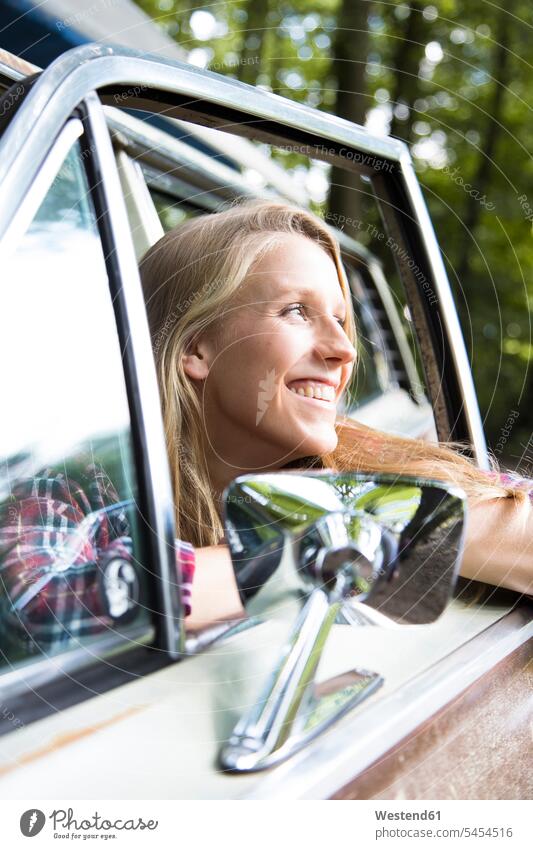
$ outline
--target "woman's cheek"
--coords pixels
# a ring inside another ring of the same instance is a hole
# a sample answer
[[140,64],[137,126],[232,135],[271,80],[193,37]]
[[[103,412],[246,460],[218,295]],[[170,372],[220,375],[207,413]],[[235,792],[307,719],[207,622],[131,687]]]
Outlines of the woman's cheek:
[[234,365],[229,379],[219,388],[219,402],[225,410],[227,416],[252,430],[256,430],[257,422],[257,412],[264,398],[268,407],[268,399],[271,394],[262,373],[261,359],[257,352],[247,351]]

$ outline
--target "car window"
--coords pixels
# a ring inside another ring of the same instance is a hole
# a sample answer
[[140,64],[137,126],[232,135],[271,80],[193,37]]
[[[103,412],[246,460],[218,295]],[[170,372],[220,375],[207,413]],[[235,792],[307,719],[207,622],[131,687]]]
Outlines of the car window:
[[149,571],[146,567],[129,413],[121,353],[103,253],[79,144],[75,141],[13,253],[2,258],[2,312],[0,391],[4,412],[0,436],[0,672],[37,659],[91,645],[101,637],[134,643],[151,632]]
[[[405,305],[398,296],[396,289],[391,288],[378,261],[369,255],[368,262],[360,254],[362,238],[345,245],[343,225],[337,217],[325,215],[326,222],[337,230],[343,252],[343,259],[350,284],[358,337],[358,364],[344,398],[341,412],[368,425],[414,437],[434,439],[435,429],[432,410],[424,394],[419,372],[416,366],[418,351],[413,341],[412,328],[404,313]],[[227,186],[217,185],[215,176],[210,172],[210,162],[205,163],[205,172],[201,173],[197,162],[198,186],[194,186],[191,180],[178,179],[175,173],[181,173],[178,159],[168,161],[168,172],[161,171],[145,161],[144,155],[137,152],[135,162],[137,179],[152,202],[162,230],[167,232],[192,217],[222,208],[228,201]],[[147,226],[151,217],[143,202],[136,217],[129,215],[134,242],[138,231],[137,218],[146,219]],[[370,204],[366,212],[370,223],[376,210]],[[203,178],[211,180],[211,189],[199,186]],[[358,236],[366,236],[366,228]],[[319,214],[324,214],[324,210],[318,209]],[[138,259],[145,250],[138,252]],[[121,150],[119,155],[128,156]]]

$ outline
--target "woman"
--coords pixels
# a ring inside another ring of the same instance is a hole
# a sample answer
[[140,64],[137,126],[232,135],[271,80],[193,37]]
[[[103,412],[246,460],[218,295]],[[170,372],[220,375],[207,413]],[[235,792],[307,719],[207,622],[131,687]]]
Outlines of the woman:
[[[221,492],[239,474],[300,466],[410,474],[454,482],[467,491],[469,518],[461,575],[529,593],[533,576],[533,521],[528,482],[481,471],[455,448],[385,434],[338,416],[336,409],[356,363],[356,334],[349,290],[335,238],[318,217],[280,202],[254,201],[236,205],[224,212],[201,216],[167,233],[141,260],[141,274],[154,348],[175,500],[177,536],[197,546],[197,568],[193,590],[193,616],[202,621],[238,607],[227,549],[222,545]],[[228,594],[223,600],[213,593],[213,574],[223,576],[216,584]]]

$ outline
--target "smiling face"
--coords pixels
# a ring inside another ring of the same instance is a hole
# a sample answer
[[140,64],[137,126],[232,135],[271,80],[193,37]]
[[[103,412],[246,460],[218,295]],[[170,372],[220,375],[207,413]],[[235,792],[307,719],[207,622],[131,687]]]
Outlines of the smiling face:
[[356,353],[342,326],[346,317],[346,305],[334,261],[322,248],[304,236],[280,233],[279,243],[254,264],[244,283],[213,330],[202,337],[183,359],[184,369],[199,391],[207,440],[206,450],[213,483],[220,488],[241,473],[276,469],[302,457],[320,455],[333,450],[337,443],[335,423],[338,402],[350,378]]

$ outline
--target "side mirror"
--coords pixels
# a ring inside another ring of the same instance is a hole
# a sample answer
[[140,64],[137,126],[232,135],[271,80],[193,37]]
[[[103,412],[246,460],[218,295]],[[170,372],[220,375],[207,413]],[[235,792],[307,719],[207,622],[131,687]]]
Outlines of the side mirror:
[[[260,610],[261,592],[276,580],[306,600],[278,663],[253,709],[238,724],[220,756],[221,766],[238,772],[264,768],[289,756],[380,686],[383,680],[377,673],[353,670],[343,675],[340,689],[320,697],[314,685],[315,672],[329,631],[334,621],[357,622],[372,621],[377,614],[383,623],[423,624],[435,621],[449,602],[457,577],[463,546],[466,496],[459,488],[430,480],[403,476],[313,471],[247,475],[235,479],[225,492],[225,529],[242,603]],[[353,676],[348,687],[346,674]]]

